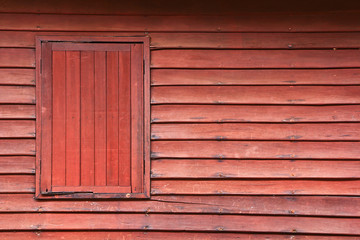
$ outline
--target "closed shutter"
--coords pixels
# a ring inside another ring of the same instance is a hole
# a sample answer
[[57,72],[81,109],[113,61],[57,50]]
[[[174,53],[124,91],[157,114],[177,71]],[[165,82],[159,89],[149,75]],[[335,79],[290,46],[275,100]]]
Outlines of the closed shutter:
[[38,93],[38,116],[37,133],[41,134],[38,140],[38,161],[41,166],[38,170],[39,189],[38,196],[101,197],[143,197],[147,196],[145,177],[145,146],[144,141],[147,128],[144,120],[147,112],[144,100],[144,92],[148,89],[144,85],[144,42],[69,42],[41,41],[40,86]]

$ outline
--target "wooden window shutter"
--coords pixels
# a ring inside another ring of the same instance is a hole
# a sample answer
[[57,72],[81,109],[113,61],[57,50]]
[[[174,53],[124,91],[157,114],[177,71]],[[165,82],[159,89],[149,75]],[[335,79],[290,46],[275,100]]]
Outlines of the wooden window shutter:
[[37,198],[142,198],[149,197],[150,176],[149,161],[149,72],[148,68],[149,54],[149,43],[147,37],[126,38],[70,37],[38,37],[37,42],[37,172],[36,194]]

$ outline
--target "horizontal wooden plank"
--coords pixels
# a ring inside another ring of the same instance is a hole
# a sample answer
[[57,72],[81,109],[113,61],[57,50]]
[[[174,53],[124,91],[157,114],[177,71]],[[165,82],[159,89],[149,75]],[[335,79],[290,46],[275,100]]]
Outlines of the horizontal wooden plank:
[[293,14],[289,13],[257,14],[242,14],[238,16],[143,16],[126,16],[102,15],[98,16],[94,15],[67,15],[35,14],[1,14],[0,19],[0,30],[16,30],[71,31],[177,31],[181,32],[188,31],[194,31],[217,32],[221,31],[252,32],[309,32],[350,31],[352,32],[360,30],[360,19],[358,10],[349,12],[327,12],[305,13]]
[[273,48],[278,49],[288,49],[331,48],[360,48],[360,33],[151,33],[151,46],[157,48],[221,48],[244,49],[269,49]]
[[25,240],[36,240],[40,239],[44,240],[65,239],[73,239],[100,240],[104,239],[119,240],[131,240],[135,239],[140,240],[157,240],[161,239],[184,240],[192,240],[196,239],[207,240],[216,240],[221,239],[226,240],[235,239],[270,240],[306,240],[310,239],[315,240],[335,240],[339,239],[350,240],[358,240],[358,237],[344,236],[330,236],[308,235],[275,234],[244,233],[222,233],[224,232],[212,233],[207,232],[203,233],[183,232],[148,232],[110,231],[63,231],[59,232],[53,231],[37,231],[35,232],[0,232],[0,238],[8,240],[16,240],[20,239]]
[[9,157],[0,157],[0,174],[14,174],[18,173],[25,174],[35,173],[35,159],[34,157],[26,156],[13,156]]
[[35,87],[31,86],[0,86],[0,103],[19,103],[24,104],[22,103],[29,104],[34,104],[35,102]]
[[35,105],[0,105],[0,119],[35,119]]
[[112,201],[81,201],[77,200],[65,201],[39,201],[34,199],[32,194],[2,194],[0,200],[0,212],[6,213],[11,212],[107,212],[115,213],[126,212],[153,213],[201,213],[244,214],[271,215],[292,215],[315,216],[329,216],[360,217],[360,197],[354,197],[290,196],[232,196],[228,195],[220,196],[182,196],[178,195],[166,196],[152,196],[150,200],[142,201],[125,200],[120,202],[116,200]]
[[35,176],[31,175],[0,175],[0,193],[34,193],[35,191]]
[[151,83],[153,86],[162,85],[351,85],[360,84],[360,69],[313,69],[309,70],[297,69],[284,69],[268,70],[270,69],[252,70],[210,69],[151,69]]
[[173,122],[360,122],[360,105],[338,106],[250,106],[228,105],[156,105],[152,107],[152,123]]
[[35,53],[34,49],[29,49],[9,48],[0,48],[0,67],[35,67]]
[[241,159],[360,159],[360,142],[301,142],[279,141],[274,142],[270,141],[183,141],[153,141],[151,145],[151,158],[212,158],[221,159],[225,158],[234,159],[232,158]]
[[151,177],[156,179],[161,178],[187,178],[192,179],[201,178],[205,179],[230,178],[279,178],[283,179],[296,178],[319,178],[336,179],[341,178],[352,179],[356,179],[360,178],[360,161],[329,161],[293,160],[215,160],[193,159],[183,159],[179,160],[169,159],[164,159],[160,160],[153,160],[151,165]]
[[210,231],[215,232],[219,231],[242,232],[257,232],[310,233],[345,234],[359,235],[360,231],[358,227],[360,224],[360,219],[344,218],[283,217],[275,216],[252,216],[230,215],[192,215],[170,214],[88,214],[75,213],[77,214],[59,213],[44,213],[38,214],[26,213],[20,214],[12,214],[0,215],[0,230],[80,230],[87,229],[90,225],[92,230],[138,230],[191,231]]
[[314,1],[310,6],[308,1],[300,2],[295,6],[287,4],[288,2],[283,0],[279,0],[275,2],[271,2],[260,0],[255,6],[252,1],[244,0],[240,3],[235,0],[227,0],[227,4],[223,4],[216,2],[212,2],[196,1],[184,0],[176,3],[163,0],[157,0],[156,4],[141,0],[137,0],[121,3],[116,1],[111,3],[107,2],[99,3],[95,1],[89,1],[85,6],[81,0],[64,0],[61,2],[50,3],[45,0],[37,0],[31,3],[25,0],[17,0],[15,3],[10,0],[2,0],[2,5],[1,12],[28,13],[49,13],[72,14],[118,14],[129,15],[133,14],[142,15],[178,15],[201,14],[213,14],[217,15],[222,14],[238,15],[250,12],[262,12],[263,14],[267,12],[284,12],[289,11],[304,12],[308,11],[312,12],[350,10],[359,9],[360,5],[356,2],[339,1],[339,0],[329,2],[325,6],[322,1]]
[[0,138],[31,138],[35,137],[35,121],[33,120],[0,120]]
[[299,104],[303,105],[348,104],[355,104],[360,103],[360,86],[160,86],[156,87],[152,87],[151,104],[166,104],[170,103],[181,104]]
[[[356,32],[342,33],[172,33],[168,33],[147,33],[151,38],[151,47],[156,48],[221,48],[244,49],[294,49],[327,48],[360,48],[360,33]],[[55,35],[64,35],[64,32],[42,32],[20,31],[1,31],[0,47],[35,47],[35,36],[40,35],[44,36]],[[145,35],[145,32],[86,32],[86,36],[134,36]],[[72,36],[80,35],[84,36],[85,33],[77,32],[71,32]]]
[[35,155],[35,139],[0,139],[0,155]]
[[330,123],[322,124],[300,123],[279,123],[275,124],[247,123],[216,123],[186,124],[152,124],[151,129],[151,140],[165,140],[188,139],[194,140],[198,139],[207,140],[294,140],[298,141],[307,140],[322,140],[326,141],[341,140],[360,140],[360,123]]
[[6,69],[0,69],[0,84],[19,85],[35,85],[35,70],[31,69],[15,69],[7,68],[9,69],[4,68]]
[[335,68],[360,67],[360,61],[358,61],[360,54],[360,50],[195,50],[191,49],[183,50],[178,50],[168,49],[166,50],[160,50],[152,51],[151,64],[151,68]]
[[152,185],[151,194],[158,194],[221,194],[225,195],[229,194],[244,195],[344,195],[360,195],[360,180],[195,180],[152,180]]

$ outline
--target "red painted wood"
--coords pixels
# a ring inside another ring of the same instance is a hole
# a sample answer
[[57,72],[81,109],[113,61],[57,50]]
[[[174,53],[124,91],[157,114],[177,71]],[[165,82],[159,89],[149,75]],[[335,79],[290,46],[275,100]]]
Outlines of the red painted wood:
[[333,161],[291,160],[220,160],[198,159],[162,159],[152,161],[151,178],[175,178],[198,179],[245,178],[276,178],[280,179],[299,178],[316,178],[337,179],[341,178],[350,179],[357,179],[360,175],[360,161]]
[[223,195],[230,194],[253,195],[345,195],[354,196],[360,194],[360,180],[285,180],[280,180],[199,180],[195,181],[191,180],[152,180],[152,194],[166,194],[170,195],[175,194],[187,194],[191,195],[198,194],[219,194]]
[[143,80],[143,46],[138,44],[132,44],[131,47],[131,103],[131,120],[132,124],[131,133],[132,138],[131,145],[131,164],[132,168],[131,175],[131,180],[132,192],[135,193],[143,192],[144,176],[143,177],[144,169],[144,144],[143,139],[144,135],[144,102],[138,100],[143,98],[144,91]]
[[304,105],[308,104],[312,105],[339,104],[356,104],[360,103],[360,86],[180,86],[182,87],[174,86],[169,87],[163,86],[161,87],[152,87],[152,96],[151,100],[152,104],[177,103],[210,104],[299,104]]
[[217,48],[260,49],[267,48],[284,49],[335,48],[360,48],[359,33],[179,33],[175,33],[151,33],[151,46],[157,48]]
[[5,104],[9,103],[30,104],[35,104],[35,88],[31,86],[0,86],[0,103],[5,103]]
[[31,174],[35,173],[35,158],[32,156],[11,156],[7,157],[0,157],[0,174],[18,174],[16,173],[25,174]]
[[360,149],[360,142],[301,142],[279,141],[275,142],[269,141],[153,141],[151,146],[152,148],[152,158],[213,158],[220,159],[224,158],[249,159],[328,159],[359,159]]
[[94,70],[95,72],[94,51],[81,51],[80,62],[81,75],[80,80],[80,88],[81,93],[80,100],[81,117],[80,122],[81,126],[80,141],[81,141],[80,152],[81,159],[80,160],[80,185],[85,186],[93,186],[95,183],[94,177],[95,167],[95,159],[94,161],[95,154],[94,150],[95,142],[95,121],[94,117],[95,105],[95,78]]
[[88,15],[70,15],[30,14],[17,14],[5,13],[0,15],[0,30],[7,30],[60,31],[155,31],[204,32],[217,32],[221,31],[240,32],[325,32],[348,31],[352,32],[360,30],[359,19],[360,21],[359,12],[355,10],[350,12],[328,12],[304,13],[300,14],[282,13],[262,14],[264,13],[253,14],[249,13],[238,16],[166,16],[142,16],[137,14],[137,16],[115,15],[102,16]]
[[360,69],[313,69],[309,70],[295,69],[280,69],[270,70],[266,69],[256,70],[203,69],[152,69],[151,74],[152,86],[165,85],[351,85],[360,84]]
[[34,193],[35,189],[34,187],[35,185],[35,177],[32,175],[0,175],[0,193]]
[[35,137],[35,121],[31,120],[0,120],[0,138],[31,138]]
[[35,67],[35,53],[34,49],[29,49],[9,48],[0,48],[0,66],[3,67],[27,67],[31,68]]
[[[25,47],[30,48],[35,47],[35,40],[34,42],[36,36],[59,36],[70,35],[65,32],[46,32],[26,31],[1,31],[0,47]],[[146,34],[143,32],[88,32],[85,34],[82,32],[71,32],[70,36],[85,36],[83,35],[90,36],[123,36],[127,37],[132,36],[140,36]]]
[[53,58],[52,71],[53,90],[52,88],[53,97],[52,110],[53,121],[52,132],[53,136],[52,141],[52,149],[53,153],[52,158],[52,184],[57,185],[65,185],[66,173],[66,130],[67,126],[66,121],[66,113],[67,115],[66,106],[66,73],[65,69],[66,61],[66,55],[65,51],[54,51],[52,54]]
[[[34,230],[34,225],[37,230],[81,230],[86,228],[91,225],[93,230],[162,230],[169,231],[174,230],[179,231],[183,230],[190,231],[207,231],[216,232],[220,231],[231,232],[261,232],[304,233],[348,234],[357,235],[360,233],[357,227],[359,226],[360,220],[351,218],[336,218],[320,217],[316,218],[308,217],[296,217],[264,216],[211,215],[153,214],[146,215],[144,214],[82,214],[46,213],[40,214],[25,213],[21,214],[7,214],[0,219],[1,223],[0,230]],[[76,221],[76,219],[82,219],[82,221]]]
[[23,85],[35,85],[35,71],[32,69],[21,69],[3,68],[5,69],[0,69],[0,84]]
[[296,4],[296,8],[288,3],[287,1],[281,0],[271,3],[267,1],[261,0],[255,6],[251,0],[245,0],[240,3],[235,0],[228,0],[226,5],[216,2],[204,2],[200,1],[195,2],[188,0],[174,3],[163,0],[157,1],[155,5],[143,0],[135,0],[131,2],[120,3],[116,2],[109,4],[108,3],[100,4],[95,1],[89,1],[87,5],[83,5],[81,0],[65,0],[60,3],[50,3],[44,0],[37,0],[36,4],[31,4],[24,0],[14,3],[10,0],[4,0],[4,6],[0,11],[6,13],[10,12],[19,13],[42,13],[65,14],[84,14],[135,15],[189,15],[242,15],[250,13],[255,14],[255,13],[268,14],[273,13],[282,14],[293,11],[297,14],[287,14],[291,16],[301,16],[305,13],[312,14],[320,14],[317,12],[346,11],[359,9],[360,4],[356,2],[352,2],[332,1],[325,5],[321,2],[314,2],[309,6],[308,2],[300,2]]
[[107,108],[107,186],[114,186],[118,185],[119,167],[119,155],[118,151],[119,141],[119,80],[119,62],[118,52],[107,52],[107,102],[106,100]]
[[124,52],[119,52],[119,67],[118,65],[119,73],[119,134],[119,176],[118,181],[120,186],[131,186],[131,94],[131,77],[130,60],[131,54],[128,52],[122,51]]
[[107,131],[106,124],[107,120],[106,103],[107,84],[106,77],[106,52],[94,52],[95,56],[94,63],[95,61],[95,86],[96,86],[94,94],[95,100],[94,106],[95,110],[94,116],[95,118],[94,122],[95,126],[95,143],[94,141],[95,147],[95,186],[106,186],[106,161]]
[[197,50],[157,50],[152,52],[151,63],[151,67],[156,68],[329,68],[352,67],[360,67],[358,59],[360,55],[360,50],[305,50],[294,51],[282,50]]
[[281,123],[277,124],[245,123],[203,123],[199,124],[152,124],[152,140],[185,139],[224,140],[294,140],[298,141],[307,140],[314,140],[331,141],[335,140],[339,141],[344,140],[360,140],[360,123],[319,123],[315,124],[309,123]]
[[229,195],[217,196],[203,196],[199,195],[187,196],[174,195],[152,196],[150,200],[137,201],[131,200],[123,200],[120,204],[118,200],[100,201],[84,201],[72,199],[71,201],[39,201],[34,199],[32,194],[2,194],[0,209],[1,213],[16,212],[82,212],[95,213],[99,212],[120,213],[128,212],[149,213],[202,213],[225,214],[246,214],[269,215],[285,215],[327,216],[350,217],[359,217],[360,211],[360,197],[310,196],[233,196]]
[[152,123],[173,122],[286,122],[360,122],[360,105],[342,106],[247,106],[225,105],[161,105],[157,106],[152,106]]
[[307,240],[310,238],[314,240],[335,240],[340,238],[346,240],[358,240],[358,237],[344,236],[326,236],[312,235],[272,234],[246,233],[225,233],[221,232],[217,233],[212,233],[206,232],[202,233],[182,232],[153,232],[155,231],[147,232],[141,231],[141,232],[101,231],[86,231],[78,232],[80,231],[63,232],[65,231],[57,232],[43,232],[37,231],[35,232],[0,232],[0,237],[7,240],[16,240],[20,239],[29,240],[41,239],[46,240],[50,240],[58,238],[73,239],[78,239],[97,240],[105,238],[116,240],[130,240],[134,239],[141,240],[156,240],[161,239],[184,240],[191,240],[195,239],[212,240],[222,239],[226,240],[235,239],[244,239],[261,240],[266,239],[270,240],[274,239],[283,240]]
[[35,105],[0,105],[0,119],[35,119]]
[[80,92],[81,94],[80,85],[80,51],[67,51],[66,54],[66,113],[66,149],[66,165],[65,163],[66,171],[66,181],[65,179],[66,186],[80,186],[80,118]]

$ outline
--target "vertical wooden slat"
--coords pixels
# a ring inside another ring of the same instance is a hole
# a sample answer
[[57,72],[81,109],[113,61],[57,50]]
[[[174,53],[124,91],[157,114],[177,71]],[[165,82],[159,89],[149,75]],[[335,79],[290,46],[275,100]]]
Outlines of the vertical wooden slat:
[[131,126],[130,117],[130,58],[130,52],[124,51],[119,53],[119,185],[123,186],[127,186],[131,185],[130,180],[131,175],[130,170],[130,153],[131,155],[130,149],[131,145],[130,144],[130,130]]
[[57,186],[65,186],[65,98],[66,100],[65,93],[66,92],[65,85],[65,51],[53,51],[53,62],[52,66],[53,76],[53,103],[52,107],[53,111],[53,125],[52,132],[53,130],[52,147],[53,154],[52,159],[52,185]]
[[80,51],[67,51],[66,54],[66,186],[80,186]]
[[143,102],[139,99],[142,99],[143,91],[143,84],[142,80],[143,72],[143,59],[142,61],[143,46],[140,44],[132,44],[131,47],[131,121],[132,125],[131,130],[131,165],[132,163],[131,172],[131,180],[132,192],[134,193],[143,192],[143,185],[142,187],[143,180],[143,142],[138,139],[142,139],[143,129]]
[[106,86],[107,83],[106,78],[106,52],[95,52],[95,91],[94,95],[95,99],[95,159],[95,185],[100,186],[106,186],[106,169],[107,171],[106,162],[106,149],[107,143],[106,136],[107,132],[106,127],[106,91],[107,93]]
[[41,162],[41,184],[40,188],[42,192],[46,192],[51,191],[51,165],[52,151],[51,147],[52,139],[52,99],[52,90],[51,67],[52,60],[51,47],[51,43],[45,42],[42,46],[42,67],[41,84],[41,102],[40,109],[36,112],[41,115],[40,125],[41,131],[41,137],[39,146],[41,153],[40,158],[45,160]]
[[95,89],[94,80],[94,51],[82,51],[81,54],[81,121],[81,186],[94,186],[94,128],[95,130],[94,121],[94,87]]
[[118,185],[118,127],[119,111],[118,98],[119,91],[118,64],[118,52],[107,52],[107,185],[111,186]]

